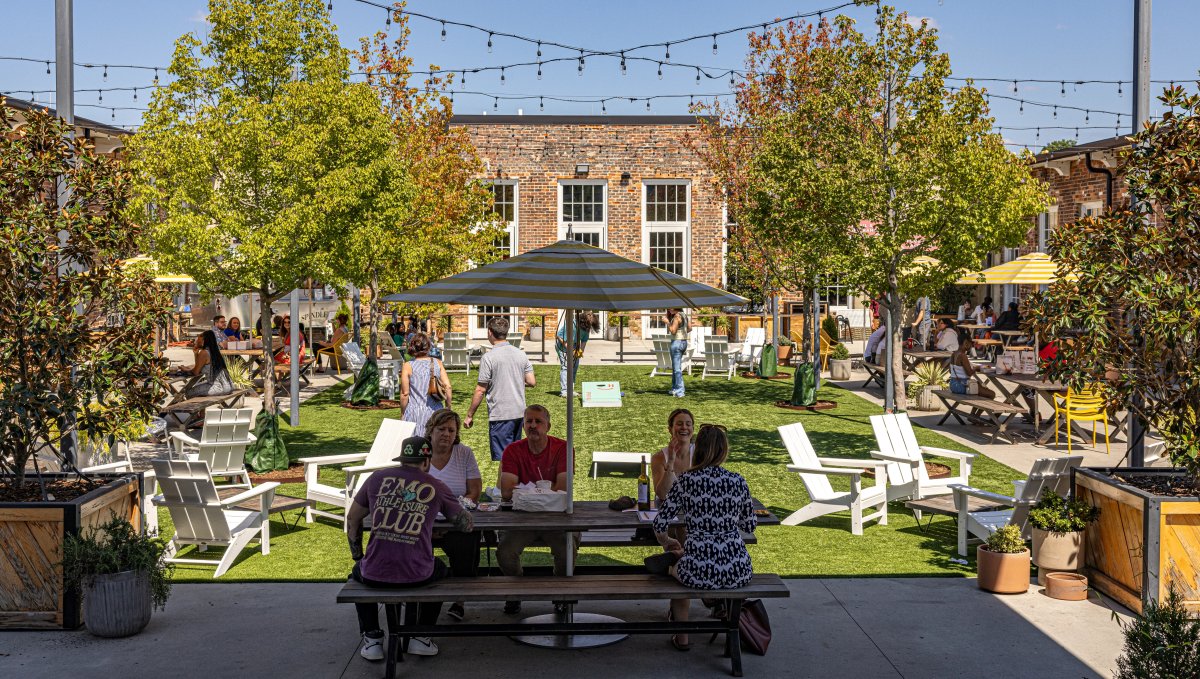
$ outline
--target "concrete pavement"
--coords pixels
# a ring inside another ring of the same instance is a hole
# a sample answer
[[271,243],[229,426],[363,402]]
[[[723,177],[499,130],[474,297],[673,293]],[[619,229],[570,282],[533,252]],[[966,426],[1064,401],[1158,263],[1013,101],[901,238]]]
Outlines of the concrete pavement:
[[[979,591],[971,578],[835,578],[788,580],[792,598],[766,601],[774,636],[767,656],[744,655],[746,677],[897,677],[930,679],[971,676],[1019,676],[1029,678],[1110,677],[1123,642],[1112,610],[1127,618],[1128,612],[1106,599],[1069,603],[1048,598],[1035,586],[1024,595],[998,596]],[[383,676],[383,666],[357,657],[357,624],[352,606],[333,603],[339,584],[277,583],[176,585],[166,611],[156,612],[148,628],[134,637],[113,640],[96,638],[85,632],[0,632],[0,676],[27,679],[123,677],[127,679],[255,677],[374,678]],[[611,647],[578,651],[532,649],[504,637],[442,639],[438,658],[410,658],[397,669],[400,677],[424,676],[514,678],[572,676],[662,679],[675,677],[728,676],[728,660],[721,657],[720,642],[708,647],[706,638],[693,637],[690,653],[675,652],[664,635],[631,637]],[[632,619],[658,619],[665,615],[664,602],[587,603],[581,609]],[[498,604],[470,604],[467,620],[481,623],[505,619]],[[529,604],[525,614],[550,612],[550,604]],[[704,611],[694,604],[694,616]]]

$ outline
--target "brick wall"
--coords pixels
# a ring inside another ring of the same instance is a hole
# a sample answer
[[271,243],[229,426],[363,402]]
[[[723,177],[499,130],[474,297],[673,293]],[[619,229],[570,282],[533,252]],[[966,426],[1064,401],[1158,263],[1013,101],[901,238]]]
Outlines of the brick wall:
[[[450,124],[465,127],[487,168],[487,179],[517,182],[517,230],[516,255],[551,244],[559,238],[559,187],[562,180],[602,181],[606,183],[607,250],[636,261],[648,262],[648,253],[643,251],[643,197],[647,180],[686,180],[690,181],[689,248],[690,265],[686,272],[691,278],[719,288],[722,281],[723,203],[700,159],[684,141],[699,128],[694,118],[680,116],[644,117],[457,116]],[[577,163],[590,166],[587,175],[576,174]]]
[[[1107,177],[1103,174],[1089,171],[1086,166],[1086,161],[1083,156],[1057,166],[1068,171],[1065,175],[1045,165],[1032,167],[1031,174],[1048,185],[1049,192],[1057,211],[1057,228],[1068,227],[1081,217],[1081,209],[1084,204],[1098,202],[1104,204]],[[1113,169],[1115,177],[1113,181],[1112,202],[1114,207],[1127,206],[1129,198],[1127,187],[1122,176]],[[1038,231],[1036,224],[1028,234],[1026,243],[1021,249],[1021,254],[1037,251]],[[1093,167],[1100,167],[1099,163],[1093,158]]]

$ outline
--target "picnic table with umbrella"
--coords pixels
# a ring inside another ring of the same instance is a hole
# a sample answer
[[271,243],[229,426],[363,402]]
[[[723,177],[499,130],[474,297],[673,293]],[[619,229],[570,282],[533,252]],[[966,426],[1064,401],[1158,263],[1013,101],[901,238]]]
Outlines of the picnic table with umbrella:
[[[715,307],[747,303],[744,298],[574,240],[561,240],[551,245],[382,298],[389,302],[440,303],[500,307],[554,308],[566,310],[566,318],[573,318],[577,310],[624,312],[668,308]],[[567,466],[567,514],[573,513],[574,461],[574,398],[567,398],[566,442],[571,461]],[[574,354],[577,343],[574,324],[567,323],[567,394],[573,394],[577,359]],[[594,622],[615,619],[594,614],[577,614],[568,606],[567,619]],[[600,645],[596,637],[571,639],[566,645],[573,647]],[[574,574],[574,561],[568,532],[567,574]],[[545,644],[562,648],[562,639]]]

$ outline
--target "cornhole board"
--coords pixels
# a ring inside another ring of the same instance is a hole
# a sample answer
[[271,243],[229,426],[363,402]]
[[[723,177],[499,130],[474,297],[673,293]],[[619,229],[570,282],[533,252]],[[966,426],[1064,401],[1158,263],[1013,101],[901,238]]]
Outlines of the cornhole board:
[[582,403],[583,407],[622,407],[620,383],[615,382],[584,382],[582,389]]

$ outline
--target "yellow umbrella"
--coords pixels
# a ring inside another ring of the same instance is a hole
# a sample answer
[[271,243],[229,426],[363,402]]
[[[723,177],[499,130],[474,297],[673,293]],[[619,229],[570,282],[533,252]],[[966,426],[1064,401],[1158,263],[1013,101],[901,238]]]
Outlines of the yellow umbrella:
[[[1013,260],[981,271],[966,274],[956,282],[963,285],[980,284],[1010,284],[1047,285],[1058,280],[1056,263],[1045,253],[1036,252],[1024,255]],[[1075,278],[1072,274],[1069,278]]]
[[[191,277],[186,275],[170,274],[159,274],[154,277],[154,282],[166,284],[194,284],[195,280]],[[147,255],[140,255],[126,260],[121,264],[128,265],[143,265],[150,266],[156,273],[158,270],[158,263],[151,257]]]

